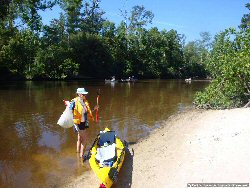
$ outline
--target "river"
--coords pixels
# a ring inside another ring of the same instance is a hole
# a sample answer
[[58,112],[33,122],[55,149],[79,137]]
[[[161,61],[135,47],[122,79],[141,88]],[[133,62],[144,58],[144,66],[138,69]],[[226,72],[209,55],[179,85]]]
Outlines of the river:
[[72,128],[65,129],[56,124],[65,107],[62,99],[70,100],[76,96],[75,92],[78,87],[84,87],[89,93],[87,97],[92,108],[96,105],[97,90],[100,89],[99,114],[99,121],[90,123],[88,149],[99,131],[107,127],[115,131],[120,138],[130,143],[134,143],[140,139],[148,135],[153,130],[160,127],[170,116],[191,106],[195,92],[203,90],[209,83],[205,81],[194,81],[187,83],[182,80],[139,80],[138,82],[132,83],[106,83],[103,81],[50,81],[0,82],[0,102],[1,106],[0,127],[0,170],[1,174],[0,181],[0,187],[58,187],[73,176],[77,176],[89,170],[86,164],[80,163],[76,151],[76,140],[77,136],[74,132]]

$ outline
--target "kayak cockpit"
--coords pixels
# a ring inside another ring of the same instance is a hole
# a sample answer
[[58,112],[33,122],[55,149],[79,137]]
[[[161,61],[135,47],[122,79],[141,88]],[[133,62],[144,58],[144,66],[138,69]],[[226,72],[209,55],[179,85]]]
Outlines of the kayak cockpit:
[[113,183],[116,179],[124,160],[125,154],[125,147],[122,141],[116,136],[114,131],[110,131],[107,127],[104,131],[101,131],[97,138],[97,139],[90,151],[91,155],[89,160],[90,164],[91,167],[97,176],[100,182],[100,185],[105,186],[107,188],[111,187]]

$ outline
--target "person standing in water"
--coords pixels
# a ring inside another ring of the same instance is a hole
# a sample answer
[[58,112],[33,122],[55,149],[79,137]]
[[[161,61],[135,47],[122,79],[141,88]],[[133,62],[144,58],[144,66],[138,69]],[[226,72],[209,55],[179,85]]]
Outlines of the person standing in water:
[[[88,137],[87,139],[88,133],[87,135],[87,130],[89,127],[89,119],[90,121],[94,121],[94,120],[91,109],[90,108],[89,102],[87,101],[86,96],[89,93],[84,89],[86,88],[78,88],[76,92],[77,95],[78,96],[73,99],[72,100],[70,104],[70,109],[73,110],[74,130],[78,133],[77,144],[77,151],[80,155],[80,157],[83,157],[86,147],[87,141]],[[99,107],[95,106],[94,110],[95,110]]]

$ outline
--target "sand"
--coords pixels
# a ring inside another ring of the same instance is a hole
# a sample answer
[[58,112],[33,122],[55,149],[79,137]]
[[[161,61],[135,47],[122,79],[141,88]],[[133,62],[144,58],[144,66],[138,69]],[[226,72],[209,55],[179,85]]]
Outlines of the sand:
[[[160,128],[151,133],[148,137],[141,140],[137,143],[129,146],[129,150],[127,153],[124,164],[118,177],[118,181],[114,184],[113,188],[118,188],[122,187],[126,188],[130,187],[134,188],[149,187],[183,188],[187,187],[187,183],[250,183],[250,108],[239,108],[230,110],[192,110],[179,114],[175,115],[167,120],[162,128]],[[98,187],[99,183],[92,170],[88,172],[62,187]]]

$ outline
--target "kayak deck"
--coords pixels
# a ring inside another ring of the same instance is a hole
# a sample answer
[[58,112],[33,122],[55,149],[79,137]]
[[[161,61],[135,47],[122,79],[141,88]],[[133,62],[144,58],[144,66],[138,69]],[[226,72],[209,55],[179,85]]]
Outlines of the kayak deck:
[[[103,187],[110,188],[117,178],[117,176],[122,166],[124,160],[125,154],[125,147],[122,141],[117,137],[115,137],[115,147],[116,157],[112,159],[107,161],[103,166],[102,161],[98,160],[97,159],[98,151],[100,151],[100,149],[104,147],[104,150],[106,146],[100,146],[99,144],[100,139],[100,135],[99,135],[93,146],[90,151],[91,155],[89,161],[91,167],[93,171],[94,171],[98,178],[101,186],[99,187]],[[110,131],[107,127],[103,132],[105,133]]]

